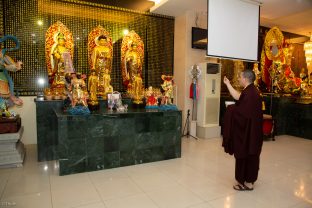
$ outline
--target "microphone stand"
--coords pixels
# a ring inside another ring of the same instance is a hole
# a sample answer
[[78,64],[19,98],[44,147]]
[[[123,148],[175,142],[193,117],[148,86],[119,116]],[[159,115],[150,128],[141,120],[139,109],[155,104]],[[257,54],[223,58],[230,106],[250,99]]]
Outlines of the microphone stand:
[[[187,138],[191,137],[197,140],[198,139],[197,137],[190,134],[190,111],[188,108],[186,121],[182,132],[182,135],[183,133],[182,137],[186,136]],[[184,133],[186,128],[186,130],[187,130],[185,135]]]

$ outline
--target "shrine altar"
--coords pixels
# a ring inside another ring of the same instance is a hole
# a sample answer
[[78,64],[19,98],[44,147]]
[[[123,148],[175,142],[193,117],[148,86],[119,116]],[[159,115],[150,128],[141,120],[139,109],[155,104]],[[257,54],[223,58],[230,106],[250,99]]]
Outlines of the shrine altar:
[[[59,160],[59,165],[60,175],[64,175],[83,172],[105,169],[138,164],[181,157],[181,137],[182,115],[181,111],[163,111],[157,110],[135,109],[130,108],[127,112],[112,112],[103,107],[101,111],[85,116],[79,115],[70,115],[61,111],[61,101],[36,101],[37,108],[38,156],[38,161],[51,160]],[[45,112],[46,117],[43,116],[43,108]]]

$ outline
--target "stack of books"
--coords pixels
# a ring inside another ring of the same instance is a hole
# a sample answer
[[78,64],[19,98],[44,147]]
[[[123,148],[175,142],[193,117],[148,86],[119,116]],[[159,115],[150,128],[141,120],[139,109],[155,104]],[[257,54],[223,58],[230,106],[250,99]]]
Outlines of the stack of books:
[[23,131],[23,127],[22,125],[16,133],[6,133],[0,134],[0,168],[13,167],[22,167],[25,154],[25,150],[24,145],[20,140],[22,137]]

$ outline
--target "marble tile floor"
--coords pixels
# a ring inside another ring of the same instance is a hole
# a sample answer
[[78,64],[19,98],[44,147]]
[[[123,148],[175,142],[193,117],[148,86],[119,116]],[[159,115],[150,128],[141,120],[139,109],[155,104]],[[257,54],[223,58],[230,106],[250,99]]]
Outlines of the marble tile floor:
[[250,192],[240,192],[233,190],[232,186],[235,182],[234,177],[234,158],[224,153],[221,144],[221,138],[195,140],[191,138],[183,138],[182,147],[182,158],[133,166],[105,170],[65,176],[58,176],[58,163],[54,161],[38,163],[36,159],[36,145],[26,145],[27,155],[23,168],[5,169],[0,169],[0,207],[25,208],[164,208],[303,208],[312,207],[312,140],[308,140],[290,136],[278,136],[275,141],[265,141],[262,151],[259,178],[255,186],[255,190]]

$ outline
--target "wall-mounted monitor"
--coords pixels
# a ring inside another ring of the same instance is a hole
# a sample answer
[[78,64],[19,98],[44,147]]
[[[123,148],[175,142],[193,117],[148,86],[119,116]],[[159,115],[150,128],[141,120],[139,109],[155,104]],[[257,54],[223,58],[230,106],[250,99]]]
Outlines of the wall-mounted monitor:
[[202,49],[206,50],[207,48],[207,33],[208,33],[207,29],[198,28],[196,27],[192,27],[192,48],[198,49]]

